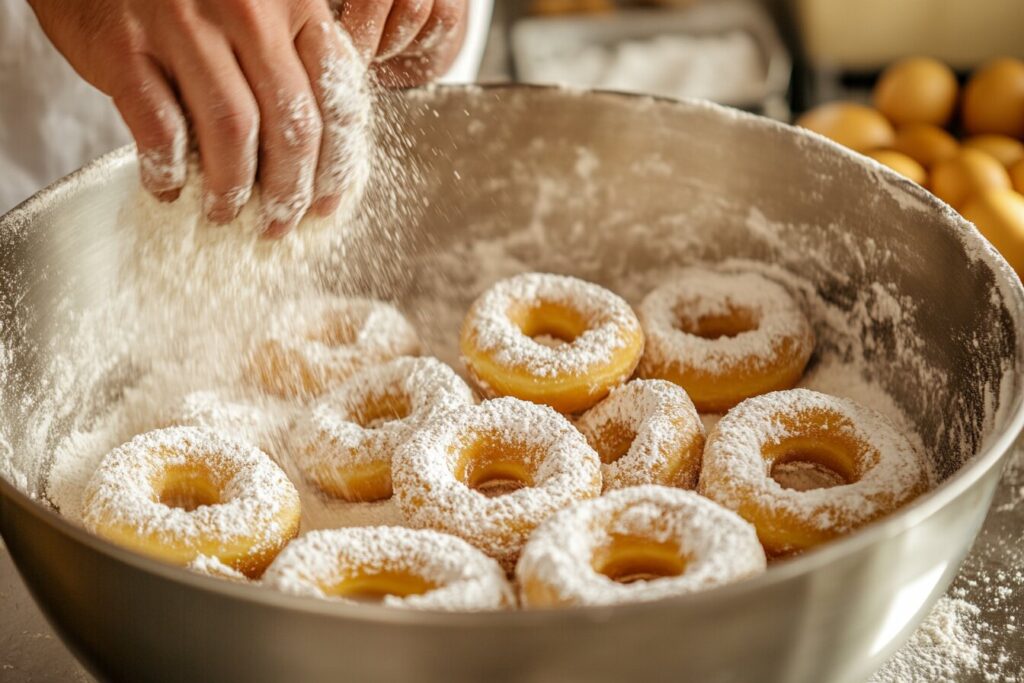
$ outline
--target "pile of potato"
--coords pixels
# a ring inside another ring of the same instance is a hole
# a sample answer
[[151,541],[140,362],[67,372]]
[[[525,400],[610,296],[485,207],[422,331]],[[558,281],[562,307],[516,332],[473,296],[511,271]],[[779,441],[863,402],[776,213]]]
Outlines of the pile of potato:
[[1006,57],[990,61],[973,73],[962,91],[951,68],[930,58],[911,58],[893,64],[883,72],[873,91],[873,107],[847,102],[833,102],[815,108],[799,118],[797,124],[824,135],[860,153],[865,154],[929,189],[975,224],[1020,274],[1024,274],[1024,62]]

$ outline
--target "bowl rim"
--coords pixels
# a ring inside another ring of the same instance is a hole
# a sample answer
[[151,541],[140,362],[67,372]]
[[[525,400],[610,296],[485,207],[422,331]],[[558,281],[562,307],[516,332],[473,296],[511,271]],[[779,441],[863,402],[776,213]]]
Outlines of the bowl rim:
[[[533,628],[536,624],[602,622],[621,615],[642,616],[650,611],[696,608],[767,589],[819,570],[868,546],[903,533],[965,494],[1005,458],[1024,428],[1024,395],[1020,379],[1024,364],[1024,338],[1018,335],[1016,347],[1018,364],[1010,407],[1000,407],[994,417],[996,437],[984,440],[978,453],[938,486],[895,513],[807,553],[773,566],[755,577],[703,591],[651,601],[605,606],[580,606],[555,609],[465,612],[396,609],[382,606],[353,604],[282,593],[254,584],[237,583],[193,572],[125,549],[91,533],[17,488],[11,481],[0,475],[0,504],[4,497],[43,523],[93,551],[145,573],[153,574],[184,589],[217,594],[223,598],[254,603],[262,608],[289,610],[319,617],[351,620],[370,625],[404,625],[428,628]],[[975,227],[938,198],[903,176],[816,133],[764,117],[701,100],[674,99],[604,90],[583,90],[549,85],[498,83],[462,85],[434,85],[406,91],[433,95],[541,91],[554,96],[579,97],[582,92],[589,97],[636,103],[650,102],[669,109],[690,112],[708,111],[754,126],[781,131],[865,165],[927,208],[941,213],[951,225],[962,229],[961,242],[989,267],[1017,329],[1024,329],[1024,288],[1016,273]],[[135,162],[133,144],[106,153],[33,195],[0,217],[0,236],[24,226],[64,196],[78,191],[81,186]]]

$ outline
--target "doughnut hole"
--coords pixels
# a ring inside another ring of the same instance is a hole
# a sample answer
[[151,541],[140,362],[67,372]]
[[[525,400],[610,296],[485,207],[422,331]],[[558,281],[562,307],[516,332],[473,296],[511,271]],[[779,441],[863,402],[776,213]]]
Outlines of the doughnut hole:
[[517,308],[509,312],[509,318],[524,334],[544,346],[555,347],[570,344],[587,330],[587,323],[577,311],[562,304],[550,302],[541,302],[535,306]]
[[437,585],[411,573],[399,571],[384,571],[378,573],[353,575],[332,586],[321,586],[321,590],[328,596],[342,598],[363,603],[379,603],[389,596],[403,598],[414,595],[421,595],[436,589]]
[[618,583],[628,584],[640,581],[648,581],[679,576],[686,571],[687,559],[677,544],[670,542],[662,542],[642,537],[627,535],[612,535],[610,541],[595,550],[590,563],[595,571]]
[[770,462],[770,477],[785,489],[804,491],[852,484],[859,480],[857,468],[858,457],[855,448],[842,440],[817,437],[795,437],[765,449],[765,456]]
[[725,313],[694,316],[686,312],[682,304],[676,312],[677,328],[682,332],[710,340],[735,337],[746,332],[751,332],[759,329],[760,321],[755,312],[745,308],[729,306]]
[[638,435],[636,430],[626,423],[610,422],[605,425],[597,439],[591,444],[597,452],[602,463],[608,465],[614,463],[626,455]]
[[534,486],[535,469],[533,464],[542,460],[540,454],[529,453],[523,446],[504,440],[498,435],[477,435],[462,452],[461,457],[455,469],[456,478],[470,488],[487,497],[496,497],[508,494],[520,489]]
[[351,415],[352,421],[356,423],[365,429],[377,429],[391,422],[407,418],[411,413],[411,401],[407,393],[385,393],[378,395],[372,395],[361,405],[354,410]]
[[189,512],[203,506],[215,505],[221,502],[221,489],[212,481],[208,472],[191,468],[168,468],[154,487],[158,501],[162,504],[172,508],[182,509]]

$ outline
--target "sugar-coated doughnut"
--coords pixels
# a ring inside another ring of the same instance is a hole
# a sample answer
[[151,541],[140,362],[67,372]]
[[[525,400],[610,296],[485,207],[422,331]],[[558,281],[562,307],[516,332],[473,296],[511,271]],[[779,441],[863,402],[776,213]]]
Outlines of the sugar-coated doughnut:
[[270,394],[285,397],[305,397],[318,396],[332,386],[346,379],[356,370],[370,364],[381,363],[399,356],[418,354],[420,346],[415,330],[400,312],[390,304],[363,298],[322,297],[318,299],[287,302],[271,322],[269,333],[255,347],[250,355],[248,370],[255,383]]
[[562,415],[547,407],[508,397],[460,407],[435,419],[417,431],[395,454],[393,469],[395,496],[405,519],[413,527],[436,529],[461,537],[511,569],[529,534],[550,515],[574,502],[601,494],[600,459],[584,438]]
[[438,411],[473,403],[473,392],[452,369],[437,359],[404,357],[384,364],[363,368],[318,401],[296,427],[291,451],[296,463],[308,479],[324,494],[349,501],[372,501],[390,498],[392,494],[392,457],[395,450],[409,439],[412,433]]
[[672,281],[654,290],[643,300],[638,311],[647,339],[647,347],[638,372],[642,377],[664,379],[683,386],[700,412],[723,412],[746,398],[776,390],[792,388],[799,380],[814,349],[814,336],[810,323],[792,296],[780,285],[756,273],[728,273],[690,267]]
[[297,534],[300,515],[299,494],[282,470],[257,448],[233,442],[216,433],[189,427],[173,427],[140,435],[106,455],[85,489],[83,522],[89,530],[131,550],[184,566],[203,556],[215,557],[223,564],[250,577],[258,577],[285,544]]
[[576,425],[601,457],[604,489],[608,490],[648,484],[656,484],[691,489],[697,486],[705,440],[705,431],[698,413],[684,390],[668,381],[637,379],[613,390],[609,396],[581,416]]
[[[896,510],[929,489],[932,477],[927,463],[914,444],[883,415],[851,401],[803,389],[769,393],[745,401],[728,413],[708,438],[699,487],[701,493],[736,512],[755,526],[762,543],[770,556],[800,552],[847,533]],[[792,475],[801,473],[800,482]]]
[[694,492],[652,485],[615,490],[600,498],[581,502],[554,515],[534,532],[525,547],[516,568],[523,607],[545,607],[614,604],[654,600],[704,590],[758,574],[766,568],[766,558],[753,527],[737,515]]
[[548,405],[563,413],[576,413],[589,408],[606,396],[610,389],[626,381],[634,371],[643,351],[644,335],[635,314],[624,300],[600,286],[571,277],[548,274],[527,273],[501,281],[482,294],[471,307],[462,326],[460,349],[469,372],[484,394],[490,396],[511,396]]
[[353,602],[379,602],[391,607],[454,611],[491,610],[514,606],[515,598],[502,570],[496,561],[459,538],[429,530],[416,530],[399,527],[377,526],[315,531],[306,534],[289,545],[268,569],[262,580],[262,584],[288,593]]

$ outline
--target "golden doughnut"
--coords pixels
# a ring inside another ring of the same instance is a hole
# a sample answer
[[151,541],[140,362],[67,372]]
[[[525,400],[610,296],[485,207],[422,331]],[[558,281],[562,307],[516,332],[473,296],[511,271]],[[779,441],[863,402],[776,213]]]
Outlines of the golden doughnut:
[[643,333],[634,312],[620,297],[596,285],[571,277],[547,274],[530,273],[513,277],[498,283],[479,297],[468,312],[462,327],[460,348],[468,370],[484,394],[491,396],[511,396],[548,405],[563,413],[576,413],[591,407],[632,375],[643,351]]
[[809,322],[797,303],[782,286],[754,273],[728,273],[690,267],[674,280],[652,291],[641,303],[639,315],[647,337],[647,347],[638,372],[642,377],[667,380],[682,386],[700,412],[723,412],[746,398],[776,390],[790,388],[798,382],[814,349],[814,335]]
[[270,333],[256,345],[250,356],[249,371],[255,383],[270,394],[283,397],[314,397],[347,378],[359,368],[405,355],[416,355],[419,351],[419,341],[413,328],[400,312],[391,305],[374,300],[355,298],[325,297],[320,299],[292,301],[285,305],[271,325]]
[[648,485],[613,491],[600,498],[578,503],[554,515],[537,529],[528,542],[515,569],[523,607],[546,607],[615,604],[654,600],[704,590],[758,574],[765,569],[766,559],[753,527],[737,515],[691,491]]
[[550,515],[576,501],[601,494],[600,460],[584,438],[564,417],[547,407],[508,397],[465,406],[443,414],[416,432],[395,454],[393,466],[394,495],[409,526],[435,529],[464,538],[510,570],[529,534]]
[[129,549],[185,567],[205,555],[249,577],[258,577],[283,547],[297,534],[300,515],[299,494],[281,469],[259,450],[227,439],[214,432],[188,427],[176,427],[145,433],[108,453],[86,487],[83,519],[86,527],[95,533]]
[[806,550],[849,532],[890,513],[929,489],[931,480],[929,466],[910,440],[883,416],[854,402],[802,389],[766,394],[744,402],[725,415],[709,438],[699,485],[700,493],[735,511],[755,526],[768,555],[782,555]]
[[503,571],[495,561],[461,539],[435,531],[379,526],[313,531],[289,544],[268,569],[262,580],[262,584],[288,593],[353,602],[380,602],[387,606],[437,610],[491,610],[514,606],[515,599]]
[[705,440],[705,431],[697,411],[684,390],[675,384],[661,380],[645,380],[637,379],[613,390],[609,396],[581,416],[576,425],[601,457],[604,490],[617,489],[646,484],[656,484],[691,489],[697,486]]
[[319,490],[330,496],[350,501],[374,501],[390,498],[392,494],[392,455],[397,448],[409,439],[413,432],[438,411],[474,402],[472,391],[452,369],[437,359],[404,357],[382,365],[363,368],[318,401],[296,428],[291,452],[302,472]]

